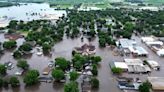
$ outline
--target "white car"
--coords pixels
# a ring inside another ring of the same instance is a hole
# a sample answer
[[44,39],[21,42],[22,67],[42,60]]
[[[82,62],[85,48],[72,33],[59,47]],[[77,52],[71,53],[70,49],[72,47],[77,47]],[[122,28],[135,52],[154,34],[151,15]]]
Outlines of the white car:
[[36,47],[37,52],[35,53],[39,56],[40,56],[44,53],[43,52],[41,47]]
[[16,73],[15,71],[15,75],[18,75],[19,76],[23,74],[24,70],[22,69],[18,70]]

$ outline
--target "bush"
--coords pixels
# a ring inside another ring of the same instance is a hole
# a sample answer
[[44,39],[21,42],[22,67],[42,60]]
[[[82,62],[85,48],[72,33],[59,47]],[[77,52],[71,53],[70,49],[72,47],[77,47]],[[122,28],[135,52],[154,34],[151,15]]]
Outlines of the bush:
[[99,80],[96,78],[92,78],[91,80],[91,84],[92,88],[99,88]]
[[139,92],[150,92],[151,84],[149,82],[146,82],[142,83],[139,87]]
[[97,76],[98,74],[98,70],[96,65],[94,64],[93,63],[92,70],[91,71],[94,76]]
[[79,74],[75,71],[71,72],[70,73],[70,80],[73,81],[74,81],[78,78]]
[[19,49],[21,51],[28,51],[28,52],[32,50],[32,46],[29,44],[24,44],[20,46]]
[[24,82],[27,86],[36,84],[38,81],[39,72],[36,70],[29,70],[25,76],[24,78]]
[[26,60],[19,60],[17,64],[17,67],[19,67],[25,70],[27,70],[29,67],[29,65]]
[[0,64],[0,75],[5,75],[7,70],[7,67],[6,69],[5,65]]
[[21,58],[22,56],[21,52],[17,50],[13,53],[13,57],[17,59]]
[[3,43],[3,47],[6,49],[11,49],[17,46],[15,45],[17,44],[16,41],[12,40],[10,41],[6,41]]
[[11,77],[10,79],[10,83],[12,87],[16,87],[20,85],[20,83],[18,79],[16,78],[18,77]]
[[56,60],[55,65],[59,67],[58,68],[64,71],[69,68],[70,64],[71,63],[64,58],[60,57],[58,58],[57,59],[56,57],[55,62]]
[[78,86],[76,82],[69,82],[71,83],[67,83],[64,87],[64,92],[79,92]]
[[58,82],[63,79],[64,79],[65,75],[64,77],[64,72],[61,70],[55,70],[55,68],[52,72],[52,77]]
[[112,67],[114,68],[111,69],[114,74],[120,74],[124,71],[120,68]]

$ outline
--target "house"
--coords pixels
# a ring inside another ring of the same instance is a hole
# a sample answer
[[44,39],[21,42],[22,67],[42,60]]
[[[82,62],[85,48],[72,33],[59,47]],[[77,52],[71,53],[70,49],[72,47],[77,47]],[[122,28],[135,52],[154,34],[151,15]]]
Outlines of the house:
[[110,65],[111,68],[116,67],[116,68],[120,68],[124,71],[127,72],[128,70],[128,65],[124,62],[111,62]]
[[148,80],[152,86],[152,89],[155,91],[159,91],[163,92],[164,90],[164,77],[148,77]]
[[75,47],[74,50],[75,52],[83,55],[91,55],[96,53],[96,50],[95,46],[94,46],[90,44],[88,45],[89,44],[85,44],[80,47]]
[[16,40],[20,38],[23,38],[24,36],[20,34],[16,33],[11,34],[5,33],[7,34],[4,34],[5,39],[14,40]]
[[133,46],[135,47],[129,47],[129,49],[133,56],[148,56],[148,52],[142,47],[138,46]]
[[128,66],[128,72],[131,73],[147,73],[151,72],[151,70],[149,66],[148,65],[144,65],[142,61],[143,60],[137,59],[124,59],[125,62]]
[[157,40],[155,37],[151,36],[147,37],[141,37],[141,41],[145,43],[146,42],[153,42]]
[[129,49],[127,48],[132,47],[136,45],[137,44],[135,40],[131,40],[124,38],[122,39],[118,39],[120,40],[116,42],[117,47],[119,47],[123,49]]
[[163,42],[161,41],[152,41],[150,42],[145,42],[146,45],[151,47],[152,46],[162,46],[163,44]]

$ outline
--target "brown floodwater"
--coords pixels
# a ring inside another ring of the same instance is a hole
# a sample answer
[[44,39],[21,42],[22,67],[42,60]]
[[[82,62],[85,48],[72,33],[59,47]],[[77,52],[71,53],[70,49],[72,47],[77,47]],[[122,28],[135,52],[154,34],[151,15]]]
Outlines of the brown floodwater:
[[[56,44],[55,45],[53,48],[52,56],[37,56],[35,53],[31,56],[27,57],[27,60],[30,65],[30,68],[39,70],[40,74],[40,76],[44,76],[42,75],[42,71],[47,65],[50,60],[54,60],[57,57],[63,57],[69,60],[71,60],[72,56],[71,52],[74,47],[83,45],[85,43],[90,43],[96,46],[96,55],[98,55],[102,57],[102,62],[100,63],[99,70],[98,78],[100,82],[100,86],[98,90],[94,90],[93,92],[123,92],[117,86],[116,76],[112,75],[111,70],[110,72],[109,62],[116,61],[123,61],[124,58],[133,58],[130,56],[131,57],[126,57],[116,56],[112,55],[112,50],[108,47],[107,47],[103,49],[99,48],[98,43],[98,37],[96,37],[93,41],[89,42],[88,41],[87,39],[84,39],[84,42],[81,42],[81,39],[79,38],[73,40],[71,39],[67,39],[65,36],[63,40],[63,41],[60,42]],[[25,86],[22,80],[22,76],[18,78],[21,80],[21,86],[18,88],[13,88],[9,87],[8,89],[2,88],[4,89],[0,89],[0,91],[5,92],[47,92],[63,92],[63,90],[64,84],[50,83],[41,83],[34,86],[29,87],[25,87]],[[164,71],[163,67],[164,63],[164,59],[159,57],[148,48],[140,41],[140,37],[133,36],[132,38],[136,40],[138,43],[138,45],[142,46],[149,52],[149,56],[148,59],[152,60],[156,60],[161,66],[161,70],[159,71],[153,71],[150,75],[144,74],[130,74],[126,73],[122,75],[124,76],[131,77],[137,78],[135,77],[139,77],[141,80],[145,80],[148,76],[159,76],[164,77]],[[6,51],[4,55],[0,57],[0,63],[4,64],[2,63],[9,61],[13,62],[15,67],[13,70],[8,70],[8,75],[14,75],[17,69],[16,64],[17,62],[11,55],[12,52],[8,51]],[[3,42],[4,40],[3,34],[0,34],[0,41]],[[22,39],[16,42],[18,42],[18,46],[22,44],[24,40]],[[127,91],[130,92],[136,92],[134,91]],[[147,59],[145,58],[140,58],[143,59]]]

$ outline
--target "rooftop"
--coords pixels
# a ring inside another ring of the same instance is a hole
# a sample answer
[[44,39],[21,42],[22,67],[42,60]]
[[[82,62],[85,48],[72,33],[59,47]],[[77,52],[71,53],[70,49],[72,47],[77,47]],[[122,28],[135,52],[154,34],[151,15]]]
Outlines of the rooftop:
[[154,90],[164,90],[164,77],[148,77],[148,81],[151,83],[153,91]]

